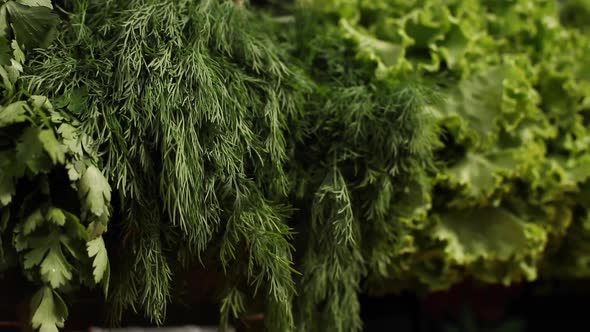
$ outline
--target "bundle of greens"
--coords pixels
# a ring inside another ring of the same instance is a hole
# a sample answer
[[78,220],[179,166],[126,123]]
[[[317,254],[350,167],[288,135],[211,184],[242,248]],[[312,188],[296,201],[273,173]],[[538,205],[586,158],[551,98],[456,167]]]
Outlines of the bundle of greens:
[[405,208],[409,196],[420,200],[422,181],[428,181],[425,171],[432,167],[432,151],[437,142],[437,133],[430,109],[440,104],[441,99],[435,88],[410,75],[385,75],[379,78],[374,74],[377,67],[374,61],[355,57],[362,47],[344,37],[334,21],[309,7],[297,16],[297,23],[291,37],[295,42],[293,53],[311,75],[316,86],[305,108],[306,140],[297,147],[294,163],[294,195],[301,222],[297,228],[303,244],[296,249],[303,254],[302,260],[297,322],[301,331],[354,331],[362,329],[358,296],[362,278],[366,277],[368,270],[380,270],[392,264],[400,253],[409,248],[405,237],[415,210]]
[[47,97],[29,94],[22,87],[21,73],[25,62],[24,52],[50,43],[58,21],[49,1],[19,1],[6,1],[0,7],[0,18],[4,24],[0,37],[0,76],[2,80],[0,111],[0,272],[15,266],[20,267],[25,277],[40,287],[31,300],[32,327],[41,331],[54,331],[63,326],[68,314],[66,305],[60,294],[84,285],[92,287],[100,283],[108,290],[109,263],[102,235],[106,230],[110,214],[110,186],[99,169],[99,158],[92,140],[78,129],[78,124],[65,110],[53,107]]
[[97,141],[103,153],[104,168],[118,196],[116,221],[122,229],[115,247],[122,255],[114,269],[110,299],[114,306],[114,319],[119,320],[126,307],[141,310],[156,323],[162,323],[172,287],[172,274],[181,262],[187,267],[198,258],[215,265],[218,260],[227,272],[228,282],[221,303],[223,322],[242,313],[247,299],[263,294],[269,331],[288,331],[294,326],[291,305],[295,289],[292,277],[291,232],[285,221],[291,210],[284,204],[290,188],[284,165],[300,132],[301,105],[308,87],[304,78],[285,63],[280,49],[265,36],[264,23],[238,3],[217,0],[103,1],[80,0],[63,3],[69,16],[54,46],[40,53],[28,76],[31,90],[54,98],[71,109],[81,121],[81,127]]

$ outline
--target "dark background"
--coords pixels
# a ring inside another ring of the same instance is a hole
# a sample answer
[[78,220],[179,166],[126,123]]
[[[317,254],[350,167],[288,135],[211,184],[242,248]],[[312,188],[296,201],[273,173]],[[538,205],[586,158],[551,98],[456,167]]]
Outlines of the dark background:
[[[361,307],[365,331],[374,332],[390,331],[403,332],[469,332],[484,331],[488,332],[561,331],[577,330],[586,325],[589,317],[588,303],[590,299],[590,281],[542,281],[505,287],[494,285],[481,286],[467,281],[447,291],[418,296],[412,293],[408,293],[376,297],[361,296]],[[183,303],[172,303],[168,308],[166,324],[171,326],[192,325],[216,325],[219,318],[213,295],[202,278],[196,276],[195,283],[202,286],[191,288],[183,297]],[[16,272],[0,273],[0,331],[20,331],[19,322],[27,321],[28,298],[35,290]],[[91,326],[104,326],[108,304],[104,303],[104,296],[99,291],[78,293],[75,297],[66,299],[70,313],[65,331],[85,331]],[[237,325],[238,331],[260,331],[261,322],[253,317]],[[124,318],[123,326],[146,326],[153,325],[139,316],[131,313]]]

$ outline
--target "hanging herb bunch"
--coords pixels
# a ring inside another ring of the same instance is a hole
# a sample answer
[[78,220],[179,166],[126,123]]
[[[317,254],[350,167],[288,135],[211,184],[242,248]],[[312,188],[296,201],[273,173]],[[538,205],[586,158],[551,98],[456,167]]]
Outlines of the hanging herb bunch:
[[383,269],[396,260],[399,251],[410,244],[403,240],[413,226],[410,222],[414,212],[410,197],[421,200],[421,183],[428,180],[426,172],[433,169],[433,149],[438,145],[438,136],[431,109],[440,106],[443,99],[435,85],[421,80],[419,76],[409,74],[375,75],[379,65],[371,59],[357,56],[361,49],[358,44],[345,38],[338,27],[337,20],[314,7],[306,7],[299,13],[291,35],[285,37],[298,42],[293,46],[293,54],[311,76],[316,87],[305,108],[307,135],[305,141],[297,147],[297,158],[294,162],[294,194],[300,222],[297,228],[302,243],[297,248],[302,260],[297,321],[302,331],[345,331],[361,329],[359,294],[363,287],[362,282],[370,269]]
[[283,168],[293,148],[293,138],[300,135],[301,106],[307,86],[305,79],[283,60],[282,51],[265,36],[264,25],[257,23],[258,18],[233,1],[134,1],[69,1],[65,7],[70,16],[54,46],[41,53],[30,72],[29,83],[33,91],[76,102],[75,110],[84,131],[93,137],[101,148],[105,171],[120,200],[118,223],[123,228],[116,271],[110,298],[114,306],[114,319],[119,320],[124,310],[131,307],[141,310],[155,322],[162,323],[171,294],[173,271],[179,263],[193,264],[199,257],[221,263],[230,280],[220,303],[224,322],[244,311],[244,303],[256,293],[265,294],[269,330],[286,331],[293,327],[291,304],[295,289],[292,274],[290,231],[285,218],[291,213],[285,204],[290,184]]
[[79,130],[78,123],[65,109],[55,108],[45,96],[31,95],[24,89],[21,74],[26,63],[24,54],[38,47],[46,47],[54,37],[59,19],[53,12],[50,1],[23,1],[5,1],[0,7],[0,20],[6,24],[0,33],[0,75],[2,79],[0,117],[0,272],[18,265],[26,278],[39,287],[31,302],[31,321],[33,328],[43,331],[54,331],[63,326],[69,312],[60,293],[66,293],[82,285],[92,287],[100,283],[107,292],[109,276],[109,263],[102,235],[106,230],[111,211],[110,207],[111,189],[99,167],[100,161],[92,139]]

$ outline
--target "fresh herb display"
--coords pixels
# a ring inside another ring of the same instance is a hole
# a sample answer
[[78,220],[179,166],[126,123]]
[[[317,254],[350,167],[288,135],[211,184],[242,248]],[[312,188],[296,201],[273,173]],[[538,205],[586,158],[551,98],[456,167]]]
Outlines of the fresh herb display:
[[362,331],[359,294],[377,295],[407,290],[420,293],[446,289],[466,279],[505,285],[542,278],[586,278],[590,276],[589,175],[590,60],[589,13],[588,1],[364,0],[232,1],[226,0],[13,0],[0,2],[0,71],[2,90],[0,113],[0,229],[2,269],[19,269],[39,290],[32,299],[31,324],[44,332],[64,327],[69,297],[81,286],[102,286],[115,324],[133,311],[158,324],[165,323],[167,305],[174,301],[177,275],[198,265],[224,275],[215,288],[222,325],[227,326],[249,312],[263,311],[267,331]]
[[295,289],[287,220],[290,211],[286,199],[290,186],[284,166],[293,147],[293,139],[301,135],[302,102],[309,83],[284,61],[280,49],[264,36],[263,26],[248,24],[257,18],[241,6],[229,1],[81,1],[71,2],[71,22],[64,24],[62,33],[53,47],[46,50],[32,66],[29,84],[32,90],[66,101],[74,99],[83,130],[94,138],[101,147],[104,169],[119,197],[119,220],[125,241],[119,243],[120,267],[114,275],[110,295],[117,321],[127,308],[136,308],[157,323],[163,322],[173,282],[172,272],[178,264],[189,264],[214,253],[230,278],[221,301],[224,322],[242,312],[247,299],[259,292],[267,297],[269,329],[285,331],[293,327],[292,304]]

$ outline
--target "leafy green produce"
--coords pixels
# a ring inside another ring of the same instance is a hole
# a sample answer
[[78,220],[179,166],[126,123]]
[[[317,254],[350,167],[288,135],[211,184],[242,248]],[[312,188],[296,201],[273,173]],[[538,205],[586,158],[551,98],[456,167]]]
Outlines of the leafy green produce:
[[[0,112],[18,107],[22,115],[5,122],[0,128],[2,165],[2,202],[0,209],[3,218],[2,237],[5,248],[10,234],[14,250],[5,251],[0,258],[5,259],[4,255],[16,255],[25,274],[31,281],[44,285],[37,296],[39,304],[33,304],[33,326],[43,331],[53,331],[62,326],[68,311],[58,293],[80,283],[90,286],[102,283],[106,288],[108,284],[109,264],[105,246],[101,236],[106,229],[110,213],[110,187],[101,171],[96,168],[97,156],[89,145],[76,151],[63,143],[64,137],[58,134],[68,127],[70,144],[81,146],[87,138],[69,123],[75,123],[72,119],[66,120],[64,114],[54,109],[45,97],[31,96],[29,100],[24,102],[19,101],[2,108]],[[62,195],[68,196],[78,192],[81,201],[60,199]],[[101,232],[92,232],[98,224],[102,225]],[[67,169],[75,170],[75,175]]]
[[[293,328],[292,302],[295,289],[290,245],[291,231],[285,220],[290,211],[285,205],[290,186],[284,166],[294,146],[294,138],[301,135],[300,123],[304,93],[310,88],[303,76],[285,62],[283,52],[265,36],[264,24],[250,24],[259,17],[230,1],[78,1],[69,3],[70,22],[66,22],[55,45],[43,52],[32,67],[29,82],[32,90],[50,96],[76,114],[83,130],[91,135],[101,147],[104,170],[120,199],[120,221],[125,241],[119,241],[121,257],[113,274],[112,290],[109,294],[114,307],[113,318],[118,321],[127,307],[140,310],[155,322],[162,324],[173,286],[172,273],[180,263],[191,264],[200,259],[220,261],[229,278],[222,305],[224,322],[243,312],[242,299],[264,294],[270,330],[287,331]],[[83,195],[89,187],[98,191],[84,196],[82,213],[104,211],[107,183],[87,174],[80,179],[90,178],[92,186],[80,185]],[[101,243],[92,243],[87,252],[95,258],[95,277],[103,272],[104,251]]]
[[[0,110],[0,234],[5,262],[15,261],[29,279],[42,287],[33,298],[32,326],[45,332],[65,327],[67,308],[61,296],[79,285],[104,286],[115,324],[131,309],[159,324],[164,321],[178,272],[197,264],[225,273],[217,291],[223,326],[253,310],[263,310],[268,331],[361,331],[359,293],[377,294],[408,289],[418,292],[445,289],[468,278],[488,283],[508,284],[539,279],[590,277],[589,152],[590,74],[587,1],[363,0],[241,1],[217,0],[66,0],[53,5],[47,0],[0,1],[0,75],[3,93]],[[105,234],[112,216],[117,231]]]
[[55,28],[58,23],[59,19],[57,15],[50,10],[53,8],[51,0],[3,0],[0,6],[0,65],[10,65],[11,56],[10,41],[17,40],[19,44],[23,49],[28,50],[38,47],[48,47],[55,36]]
[[298,147],[294,177],[301,222],[297,229],[304,240],[298,251],[303,252],[297,318],[300,330],[321,331],[339,331],[358,330],[362,326],[358,296],[362,280],[370,269],[381,269],[397,257],[395,249],[404,250],[408,244],[403,241],[395,241],[405,234],[410,225],[401,220],[411,218],[414,211],[396,209],[405,193],[420,196],[414,189],[419,189],[421,181],[427,181],[426,171],[431,166],[433,148],[438,140],[430,108],[440,104],[441,99],[435,87],[408,75],[393,75],[378,77],[374,74],[379,66],[371,60],[356,57],[356,52],[363,49],[349,41],[341,34],[337,25],[320,13],[304,12],[298,16],[299,25],[294,26],[291,38],[301,42],[295,45],[294,51],[314,80],[316,88],[306,105],[306,120],[307,138]]
[[58,328],[63,328],[65,320],[68,315],[67,307],[57,293],[54,293],[52,289],[48,287],[44,287],[34,296],[32,305],[35,310],[35,312],[32,318],[32,324],[33,328],[37,329],[41,332],[55,332],[59,331]]
[[[0,8],[0,16],[4,23],[10,22],[12,34],[0,35],[0,40],[11,40],[9,51],[1,61],[0,74],[3,82],[0,110],[0,265],[2,271],[17,263],[26,277],[41,287],[31,300],[32,327],[43,332],[57,331],[63,327],[68,314],[66,305],[59,293],[66,292],[82,284],[90,286],[103,283],[106,292],[109,278],[109,263],[102,236],[110,217],[111,189],[103,174],[97,167],[99,159],[91,139],[79,130],[77,121],[61,109],[56,109],[45,96],[29,95],[22,87],[21,74],[25,58],[24,50],[45,46],[53,38],[52,34],[58,22],[55,14],[51,13],[52,4],[48,1],[6,1]],[[102,225],[101,232],[91,232],[98,224]],[[77,192],[81,200],[75,199]]]

